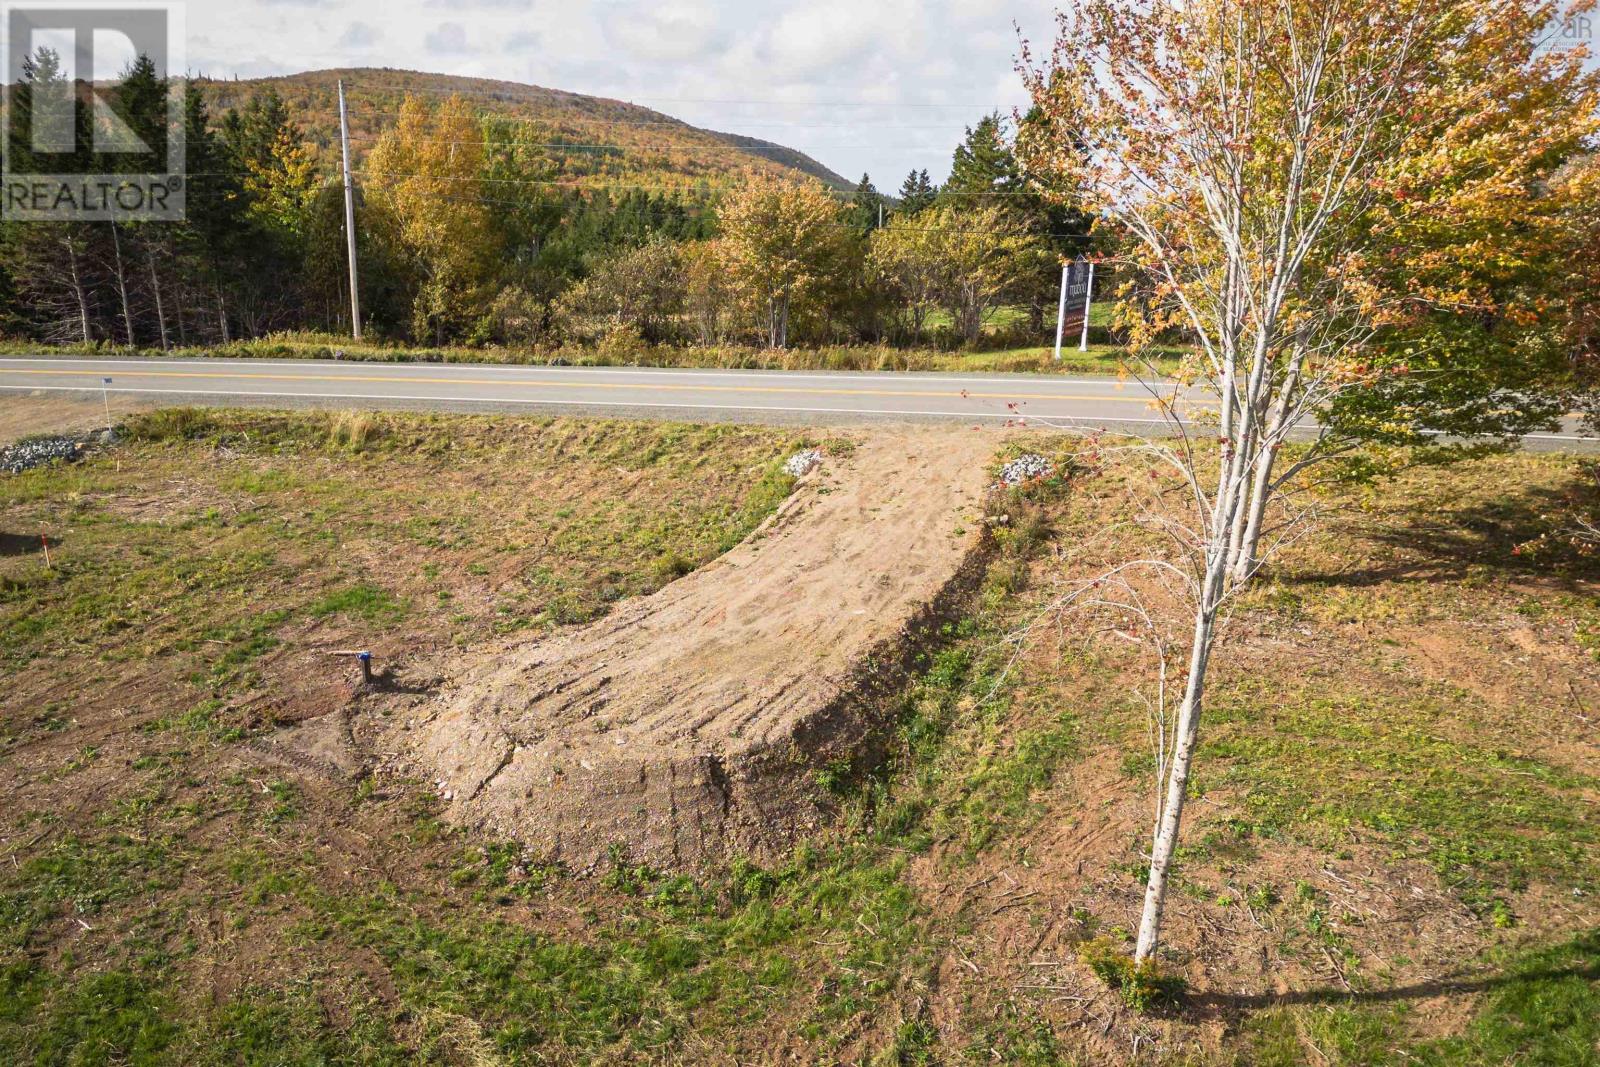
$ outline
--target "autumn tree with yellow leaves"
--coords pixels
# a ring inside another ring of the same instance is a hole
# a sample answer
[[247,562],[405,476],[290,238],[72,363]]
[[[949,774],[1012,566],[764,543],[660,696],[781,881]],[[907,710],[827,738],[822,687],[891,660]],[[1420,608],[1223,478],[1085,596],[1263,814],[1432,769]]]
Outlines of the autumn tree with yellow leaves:
[[841,221],[841,207],[818,182],[790,180],[756,172],[724,201],[717,214],[722,234],[720,249],[731,278],[747,300],[759,309],[770,348],[787,348],[790,324],[797,307],[827,291],[846,254],[848,230]]
[[[1275,522],[1274,507],[1316,465],[1379,447],[1438,448],[1438,431],[1504,438],[1551,419],[1547,400],[1516,389],[1512,361],[1429,331],[1441,310],[1496,322],[1537,322],[1546,280],[1520,270],[1523,255],[1542,256],[1563,213],[1549,178],[1595,134],[1596,79],[1581,70],[1582,56],[1544,48],[1564,14],[1556,4],[1476,0],[1085,0],[1059,16],[1059,34],[1048,57],[1021,61],[1035,107],[1019,143],[1030,173],[1074,194],[1126,236],[1121,267],[1136,283],[1128,324],[1136,342],[1180,333],[1195,347],[1179,384],[1203,384],[1216,399],[1216,421],[1179,407],[1178,393],[1155,386],[1176,443],[1131,445],[1158,455],[1185,506],[1149,516],[1175,551],[1122,567],[1118,582],[1140,566],[1181,593],[1193,615],[1166,677],[1179,695],[1172,722],[1159,710],[1158,797],[1134,965],[1152,967],[1205,704],[1207,674],[1222,616],[1278,544],[1304,530],[1292,513]],[[1066,592],[1060,603],[1117,601],[1088,586]]]
[[413,297],[413,334],[443,341],[449,333],[460,331],[488,301],[485,289],[499,245],[478,179],[484,158],[483,136],[478,118],[467,101],[454,94],[434,109],[411,95],[402,104],[397,125],[383,134],[366,161],[367,198],[378,215],[374,228],[389,224],[414,267],[419,280]]
[[888,285],[911,319],[912,334],[920,338],[928,310],[936,306],[947,309],[958,332],[968,345],[977,344],[984,323],[1002,303],[1016,295],[1023,281],[1053,274],[1054,263],[1040,240],[1019,226],[1010,214],[992,202],[968,206],[944,202],[913,216],[899,215],[872,235],[869,260],[878,278]]

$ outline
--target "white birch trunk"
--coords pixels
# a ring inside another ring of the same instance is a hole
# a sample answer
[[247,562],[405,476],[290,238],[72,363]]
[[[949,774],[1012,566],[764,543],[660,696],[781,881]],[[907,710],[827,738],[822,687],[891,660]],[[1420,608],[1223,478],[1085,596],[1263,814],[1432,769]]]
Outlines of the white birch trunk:
[[1173,855],[1178,842],[1183,808],[1186,801],[1190,770],[1198,741],[1206,671],[1215,631],[1215,610],[1202,607],[1196,613],[1186,689],[1176,728],[1176,743],[1169,767],[1165,795],[1152,846],[1149,872],[1134,960],[1142,964],[1152,955],[1158,945]]
[[78,310],[82,341],[87,345],[91,340],[91,329],[86,291],[83,284],[75,244],[69,236],[65,241],[68,258],[70,277],[74,296]]
[[126,273],[120,247],[119,229],[115,223],[111,223],[115,266],[128,347],[132,349],[136,345],[133,320],[127,286]]
[[[1231,536],[1237,514],[1245,509],[1247,502],[1241,497],[1249,483],[1250,459],[1242,447],[1224,456],[1215,507],[1210,519],[1205,571],[1196,600],[1188,676],[1176,726],[1173,752],[1166,769],[1167,779],[1151,850],[1150,866],[1135,953],[1136,963],[1145,963],[1158,947],[1173,857],[1178,841],[1192,763],[1196,752],[1203,709],[1206,674],[1215,637],[1217,614],[1228,586]],[[1247,406],[1245,424],[1250,423]]]
[[147,258],[162,348],[164,352],[169,351],[170,347],[169,337],[157,267],[153,250],[147,249]]

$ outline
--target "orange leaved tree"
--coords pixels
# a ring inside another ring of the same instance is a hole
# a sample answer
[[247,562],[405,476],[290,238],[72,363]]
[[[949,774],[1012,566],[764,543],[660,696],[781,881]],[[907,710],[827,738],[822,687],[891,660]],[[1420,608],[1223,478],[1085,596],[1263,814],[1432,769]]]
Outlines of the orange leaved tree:
[[[1294,527],[1273,527],[1271,506],[1310,466],[1372,446],[1427,445],[1440,434],[1508,437],[1552,416],[1548,402],[1506,390],[1493,364],[1469,365],[1475,354],[1433,348],[1422,332],[1410,350],[1392,340],[1453,300],[1451,257],[1494,254],[1493,244],[1475,245],[1497,205],[1508,239],[1550,175],[1594,134],[1595,80],[1581,72],[1581,56],[1540,47],[1560,24],[1556,4],[1459,0],[1084,0],[1059,17],[1059,35],[1047,59],[1024,50],[1021,66],[1036,105],[1018,144],[1029,171],[1085,199],[1126,238],[1127,274],[1139,280],[1131,326],[1136,341],[1181,333],[1195,348],[1179,384],[1202,384],[1216,400],[1215,422],[1181,407],[1175,384],[1159,386],[1174,433],[1171,444],[1155,446],[1183,482],[1184,519],[1162,525],[1182,546],[1175,558],[1148,561],[1180,584],[1194,613],[1174,726],[1163,748],[1148,881],[1135,958],[1143,965],[1155,951],[1204,707],[1207,672],[1224,609]],[[1512,286],[1497,291],[1507,313],[1522,299]]]

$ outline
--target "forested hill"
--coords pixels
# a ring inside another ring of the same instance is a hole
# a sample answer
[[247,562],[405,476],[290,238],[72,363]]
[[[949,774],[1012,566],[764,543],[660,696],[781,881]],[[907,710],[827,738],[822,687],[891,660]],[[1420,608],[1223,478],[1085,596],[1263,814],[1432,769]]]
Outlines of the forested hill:
[[802,152],[762,140],[698,128],[660,112],[624,102],[512,82],[387,69],[359,68],[316,71],[259,80],[203,80],[214,118],[270,86],[286,101],[312,141],[326,148],[336,147],[338,134],[336,83],[343,78],[350,114],[352,146],[358,157],[366,154],[382,131],[395,124],[402,100],[409,93],[437,102],[457,92],[486,113],[537,124],[548,138],[547,157],[562,164],[563,173],[581,183],[593,178],[597,183],[621,177],[660,183],[664,189],[697,185],[722,186],[749,169],[807,174],[841,190],[854,185]]

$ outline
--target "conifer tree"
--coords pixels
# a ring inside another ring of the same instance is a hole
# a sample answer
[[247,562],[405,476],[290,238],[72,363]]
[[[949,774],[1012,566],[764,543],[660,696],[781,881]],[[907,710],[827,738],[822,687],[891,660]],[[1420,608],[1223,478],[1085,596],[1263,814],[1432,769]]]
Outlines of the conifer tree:
[[872,183],[869,175],[864,173],[852,197],[849,219],[851,228],[864,235],[868,235],[879,228],[881,211],[884,207],[884,199]]
[[908,216],[914,216],[931,206],[936,198],[938,190],[931,182],[928,171],[924,169],[920,171],[914,170],[910,172],[902,185],[899,195],[900,200],[899,213]]

